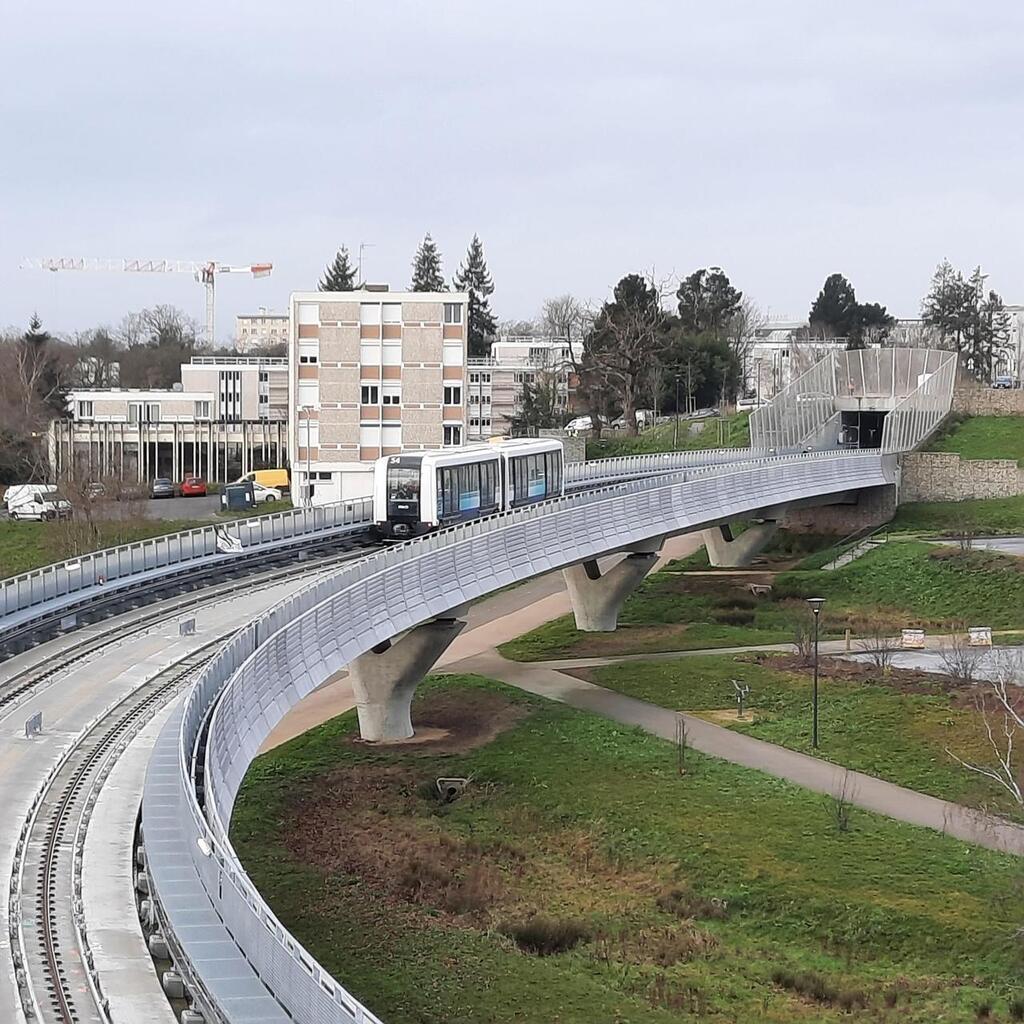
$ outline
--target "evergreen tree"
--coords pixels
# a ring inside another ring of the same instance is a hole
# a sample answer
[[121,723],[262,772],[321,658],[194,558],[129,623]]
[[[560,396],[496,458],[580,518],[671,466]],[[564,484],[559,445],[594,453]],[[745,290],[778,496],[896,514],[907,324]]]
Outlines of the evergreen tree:
[[999,294],[985,288],[986,276],[979,265],[968,280],[945,259],[934,273],[929,293],[922,302],[922,320],[939,333],[942,342],[960,353],[966,370],[980,380],[989,380],[1002,352],[1009,345],[1010,319]]
[[809,313],[809,324],[812,337],[835,338],[845,338],[849,349],[862,349],[869,338],[879,341],[883,341],[897,321],[879,303],[858,303],[852,284],[841,274],[835,273],[827,278]]
[[418,292],[439,292],[447,290],[441,267],[441,255],[429,232],[425,236],[417,251],[413,266],[413,275],[409,291]]
[[835,273],[829,275],[809,311],[809,323],[812,333],[828,338],[850,338],[855,331],[858,315],[858,306],[854,290],[850,283],[842,274]]
[[343,245],[338,251],[332,263],[327,266],[323,277],[319,283],[318,290],[329,292],[354,290],[356,286],[356,270],[351,266],[349,254],[347,247]]
[[718,267],[697,270],[683,281],[677,292],[679,319],[684,331],[693,335],[709,333],[718,338],[732,317],[738,312],[743,294],[734,288],[725,273]]
[[453,281],[456,290],[467,292],[469,296],[468,309],[468,355],[472,357],[486,356],[489,350],[490,340],[496,332],[496,321],[489,305],[489,297],[495,289],[486,264],[482,243],[475,233],[465,259]]

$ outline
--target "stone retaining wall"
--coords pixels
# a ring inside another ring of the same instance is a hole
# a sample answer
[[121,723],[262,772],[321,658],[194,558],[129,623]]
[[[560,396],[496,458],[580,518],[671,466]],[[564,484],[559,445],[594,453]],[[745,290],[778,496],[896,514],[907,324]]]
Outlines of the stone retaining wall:
[[954,391],[951,411],[955,414],[970,416],[1015,415],[1024,416],[1024,389],[999,389],[981,386],[974,382],[958,381]]
[[[928,452],[912,452],[903,457],[899,503],[922,501],[958,501],[972,499],[1008,497],[1024,494],[1024,472],[1013,459],[964,460],[957,453]],[[1006,391],[993,393],[1011,394]]]

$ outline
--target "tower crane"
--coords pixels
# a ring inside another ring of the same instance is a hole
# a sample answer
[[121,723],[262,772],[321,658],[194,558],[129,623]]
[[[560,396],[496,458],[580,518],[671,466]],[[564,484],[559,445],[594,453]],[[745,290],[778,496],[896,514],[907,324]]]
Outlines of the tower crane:
[[233,266],[213,261],[193,261],[158,259],[104,259],[62,257],[26,259],[21,265],[21,269],[35,269],[53,271],[102,271],[148,273],[192,273],[196,281],[204,285],[206,292],[206,339],[209,344],[215,344],[215,283],[217,275],[229,273],[248,273],[254,278],[270,276],[273,268],[272,263],[267,262]]

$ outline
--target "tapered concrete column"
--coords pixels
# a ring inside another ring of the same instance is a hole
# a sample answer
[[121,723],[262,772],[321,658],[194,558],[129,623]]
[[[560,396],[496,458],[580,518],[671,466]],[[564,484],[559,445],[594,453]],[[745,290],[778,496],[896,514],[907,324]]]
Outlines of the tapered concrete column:
[[619,613],[626,599],[636,588],[656,563],[661,542],[659,537],[656,542],[651,542],[654,551],[633,551],[603,574],[596,560],[591,560],[568,567],[563,572],[573,609],[577,629],[587,632],[610,632],[616,630]]
[[716,567],[740,567],[749,565],[753,560],[767,545],[774,536],[778,528],[778,521],[771,520],[753,524],[741,534],[734,538],[728,525],[714,526],[702,532],[710,564]]
[[414,734],[410,713],[411,701],[416,687],[466,625],[463,620],[443,619],[426,623],[407,632],[394,643],[390,641],[356,659],[349,666],[362,739],[370,741],[390,741],[411,738]]

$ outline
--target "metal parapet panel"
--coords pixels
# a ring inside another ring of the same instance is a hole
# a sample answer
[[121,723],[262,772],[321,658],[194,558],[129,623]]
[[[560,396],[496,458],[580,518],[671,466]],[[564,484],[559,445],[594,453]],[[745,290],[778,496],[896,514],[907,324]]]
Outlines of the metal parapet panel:
[[822,359],[780,391],[768,405],[756,410],[750,417],[751,449],[777,453],[840,447],[840,413],[855,401],[857,407],[885,413],[881,449],[888,453],[906,452],[920,445],[950,412],[957,364],[957,353],[934,349],[880,348],[826,353]]

